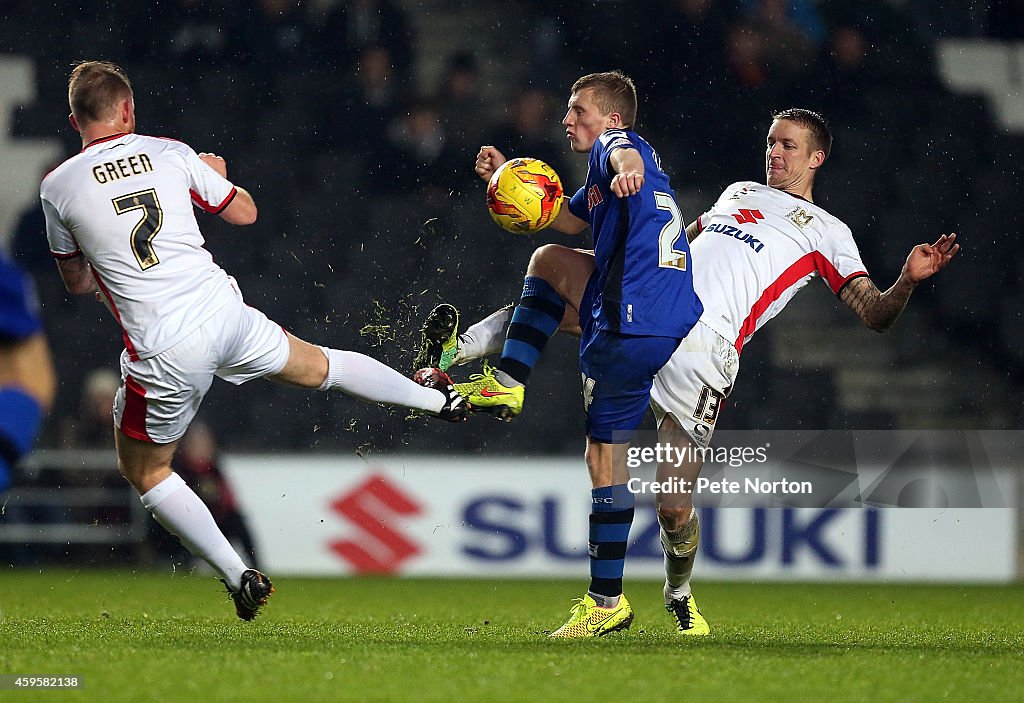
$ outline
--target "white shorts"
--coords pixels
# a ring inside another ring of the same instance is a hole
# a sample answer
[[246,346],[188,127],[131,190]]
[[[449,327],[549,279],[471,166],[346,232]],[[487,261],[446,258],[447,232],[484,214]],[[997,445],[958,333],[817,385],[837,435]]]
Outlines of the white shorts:
[[239,295],[177,344],[154,357],[131,362],[126,351],[120,357],[122,385],[114,398],[114,423],[127,436],[144,441],[163,444],[175,441],[185,434],[215,376],[237,385],[253,379],[279,373],[288,361],[289,343],[285,331],[258,310],[247,306]]
[[677,348],[668,362],[655,376],[651,394],[651,404],[659,427],[665,415],[670,414],[698,446],[708,447],[724,398],[731,392],[739,367],[739,355],[734,345],[707,326],[699,321]]

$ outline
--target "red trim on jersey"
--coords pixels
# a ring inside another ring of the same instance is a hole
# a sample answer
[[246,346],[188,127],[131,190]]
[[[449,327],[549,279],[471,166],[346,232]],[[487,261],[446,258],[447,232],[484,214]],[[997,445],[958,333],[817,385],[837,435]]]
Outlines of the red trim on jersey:
[[783,272],[774,282],[765,289],[742,324],[737,338],[734,344],[737,352],[741,352],[745,339],[755,331],[759,319],[772,304],[780,298],[785,291],[810,274],[818,272],[834,292],[838,292],[845,283],[855,277],[866,275],[866,272],[856,272],[846,277],[841,276],[833,263],[816,250],[804,255]]
[[76,258],[83,255],[80,249],[74,252],[68,253],[55,252],[51,250],[50,252],[53,257],[60,260],[67,260],[71,259]]
[[122,330],[122,334],[125,347],[131,361],[138,361],[139,357],[137,352],[122,323],[120,314],[108,289],[99,276],[95,269],[92,269],[93,277],[101,291],[107,299],[110,307],[118,323]]
[[126,375],[125,382],[125,403],[121,421],[120,432],[132,438],[147,442],[153,442],[146,429],[147,405],[145,388],[130,375]]
[[817,271],[821,274],[824,280],[828,283],[834,294],[838,294],[842,287],[850,280],[855,277],[868,275],[865,271],[859,271],[844,277],[838,272],[833,263],[819,254],[819,258]]
[[230,193],[220,205],[216,209],[213,214],[219,215],[222,212],[227,208],[237,195],[237,188],[233,187]]
[[217,206],[212,205],[204,200],[196,190],[190,189],[190,193],[192,200],[204,210],[209,213],[218,215],[227,207],[237,194],[237,188],[233,187],[225,199]]
[[96,139],[83,146],[81,153],[94,145],[108,141],[114,140],[127,135],[129,133],[119,133],[110,135]]

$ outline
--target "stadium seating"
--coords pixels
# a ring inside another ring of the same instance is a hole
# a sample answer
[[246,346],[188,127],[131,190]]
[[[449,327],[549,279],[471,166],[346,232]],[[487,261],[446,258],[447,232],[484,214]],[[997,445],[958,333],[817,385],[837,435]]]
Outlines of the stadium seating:
[[[923,285],[898,329],[883,337],[867,331],[817,283],[818,291],[785,313],[744,351],[741,380],[722,422],[725,427],[890,427],[944,423],[998,428],[1019,425],[1021,409],[1006,413],[1024,378],[1020,315],[1024,289],[1018,281],[1021,258],[1003,244],[1013,233],[999,231],[1019,196],[1024,145],[1024,46],[945,37],[935,46],[934,80],[887,78],[868,88],[859,122],[837,114],[837,146],[815,192],[820,203],[850,224],[876,282],[884,288],[894,280],[910,246],[951,230],[963,231],[964,253],[934,284]],[[368,179],[382,147],[325,120],[324,104],[339,99],[349,68],[331,64],[275,71],[251,64],[176,66],[171,61],[137,57],[107,29],[95,46],[78,37],[61,54],[105,54],[124,62],[136,85],[140,131],[172,136],[226,156],[231,175],[256,194],[261,221],[244,232],[203,219],[211,252],[241,282],[247,299],[297,334],[370,353],[402,368],[409,362],[417,316],[444,298],[459,304],[470,321],[516,297],[525,265],[538,239],[512,237],[492,226],[482,206],[482,185],[471,179],[472,154],[463,154],[462,170],[415,173],[411,182],[438,186],[438,194],[415,188],[382,195]],[[405,421],[403,414],[261,384],[211,393],[204,413],[227,449],[349,448],[354,441],[401,449],[407,441],[427,450],[520,451],[523,436],[531,436],[531,452],[578,453],[582,441],[564,425],[582,416],[571,340],[558,340],[534,377],[525,411],[512,433],[485,422],[448,436]],[[692,140],[672,138],[687,126],[652,105],[644,124],[672,172],[689,220],[731,180],[760,177],[760,124],[775,104],[753,114],[714,117],[755,141],[736,145],[737,154],[702,154]],[[42,31],[34,14],[12,12],[0,26],[0,47],[35,61],[37,99],[21,107],[13,121],[14,137],[60,137],[70,147],[63,81],[69,60],[52,55],[53,41],[28,41]],[[443,68],[440,52],[456,45],[474,46],[473,31],[512,20],[485,3],[403,2],[420,35],[413,93],[430,93]],[[113,325],[95,305],[80,301],[47,308],[63,383],[59,407],[73,407],[84,363],[113,366],[118,349]],[[504,94],[529,73],[528,61],[479,55],[483,97],[495,113],[479,115],[483,127],[499,121]],[[397,341],[380,347],[360,330],[372,324],[391,324]],[[50,17],[47,33],[75,34],[70,15]],[[972,403],[970,383],[1002,379],[984,389],[990,403]],[[577,73],[570,47],[562,47],[563,73]],[[975,374],[960,374],[963,357],[977,364]],[[557,139],[560,106],[549,116]],[[542,240],[577,244],[555,235]]]

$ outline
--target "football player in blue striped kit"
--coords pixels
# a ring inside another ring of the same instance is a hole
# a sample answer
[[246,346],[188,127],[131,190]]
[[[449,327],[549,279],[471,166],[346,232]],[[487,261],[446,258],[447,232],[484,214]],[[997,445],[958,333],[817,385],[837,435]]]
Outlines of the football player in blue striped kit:
[[[615,71],[585,75],[573,85],[563,123],[572,151],[590,156],[587,180],[560,211],[550,227],[565,233],[578,234],[589,226],[593,237],[593,252],[561,248],[555,265],[538,251],[529,265],[520,301],[514,310],[499,365],[455,387],[474,407],[511,417],[522,411],[526,380],[548,341],[562,323],[567,303],[578,315],[581,336],[580,367],[583,376],[587,442],[586,461],[593,485],[590,524],[590,588],[573,608],[571,617],[552,637],[594,637],[630,627],[634,612],[622,593],[623,565],[635,500],[629,490],[625,454],[649,404],[653,378],[700,317],[703,307],[693,290],[689,250],[682,217],[668,179],[653,148],[634,129],[638,105],[632,80]],[[496,147],[484,146],[477,157],[476,172],[486,180],[507,159]]]
[[48,343],[40,317],[40,307],[31,279],[4,254],[0,253],[0,494],[10,484],[14,467],[20,458],[31,450],[42,422],[52,405],[56,391],[56,376]]

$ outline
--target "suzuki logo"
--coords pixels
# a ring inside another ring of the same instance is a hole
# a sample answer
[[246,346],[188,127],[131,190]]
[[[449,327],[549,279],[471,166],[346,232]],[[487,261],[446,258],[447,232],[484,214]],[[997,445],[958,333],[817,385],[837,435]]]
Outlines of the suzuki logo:
[[421,552],[420,547],[391,526],[397,517],[418,515],[422,512],[421,507],[381,475],[370,477],[355,488],[331,503],[331,508],[362,533],[355,539],[341,540],[329,543],[330,549],[351,565],[357,573],[395,573],[403,562]]
[[742,224],[746,223],[751,224],[756,224],[758,219],[765,219],[760,210],[740,209],[738,214],[734,214],[732,215],[736,220],[738,224]]

